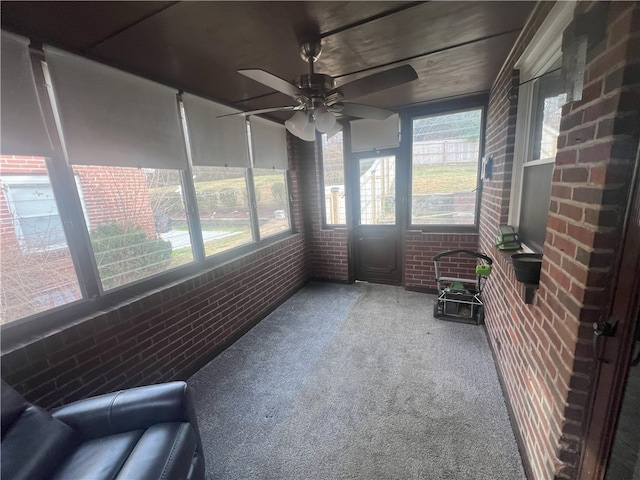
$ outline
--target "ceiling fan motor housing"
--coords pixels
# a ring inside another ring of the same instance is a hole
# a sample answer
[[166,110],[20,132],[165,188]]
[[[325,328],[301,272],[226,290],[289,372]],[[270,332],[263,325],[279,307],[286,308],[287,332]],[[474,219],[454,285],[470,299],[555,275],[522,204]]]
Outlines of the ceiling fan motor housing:
[[315,63],[321,55],[322,49],[320,41],[313,41],[311,42],[305,42],[301,44],[300,55],[302,59],[306,62],[311,63]]
[[294,85],[301,89],[308,97],[322,97],[323,99],[326,93],[334,88],[335,82],[331,76],[323,74],[310,73],[312,74],[305,74],[298,77],[293,81]]

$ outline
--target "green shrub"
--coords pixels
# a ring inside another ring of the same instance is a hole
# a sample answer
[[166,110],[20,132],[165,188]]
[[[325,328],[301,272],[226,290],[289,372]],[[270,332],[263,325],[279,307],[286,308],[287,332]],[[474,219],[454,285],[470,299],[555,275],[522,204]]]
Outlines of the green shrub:
[[237,206],[236,190],[230,189],[226,189],[219,192],[219,199],[222,206],[229,207],[233,207]]
[[275,201],[278,206],[286,205],[286,190],[284,182],[274,183],[271,187],[271,192]]
[[133,225],[108,224],[97,226],[91,233],[91,239],[101,280],[105,290],[113,288],[147,277],[165,270],[171,258],[172,250],[171,242],[160,239],[148,238],[146,234],[140,225]]

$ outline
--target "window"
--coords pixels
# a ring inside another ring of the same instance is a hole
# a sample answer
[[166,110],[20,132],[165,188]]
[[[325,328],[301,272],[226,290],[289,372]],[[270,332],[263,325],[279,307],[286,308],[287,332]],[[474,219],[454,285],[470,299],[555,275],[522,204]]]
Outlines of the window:
[[193,167],[193,174],[205,252],[207,257],[253,241],[246,177],[246,169],[229,167]]
[[573,9],[575,5],[571,2],[561,2],[554,7],[517,64],[520,71],[520,86],[518,90],[518,107],[509,223],[516,227],[524,245],[534,251],[542,252],[545,239],[555,161],[557,141],[561,119],[562,107],[566,100],[566,95],[563,91],[559,68],[561,63],[561,43],[562,33],[573,17]]
[[478,170],[480,154],[480,136],[482,124],[482,109],[417,118],[412,120],[412,185],[411,214],[412,224],[431,225],[475,225],[476,217]]
[[[0,323],[6,323],[75,301],[82,297],[51,185],[44,157],[1,155],[0,160],[0,260],[0,288],[2,293],[0,301]],[[26,171],[35,172],[28,175],[18,174]]]
[[74,165],[73,170],[82,188],[89,234],[103,290],[111,290],[193,261],[193,256],[181,184],[181,172],[176,170],[82,165]]
[[523,156],[522,173],[522,189],[519,222],[519,233],[523,240],[534,249],[541,252],[544,242],[551,191],[551,186],[555,162],[557,138],[558,138],[562,106],[567,96],[561,92],[560,72],[556,71],[535,81],[532,86],[532,95],[533,99],[530,132],[531,144],[526,147],[529,151]]
[[325,224],[329,225],[346,225],[346,219],[345,190],[344,171],[343,133],[339,132],[330,138],[325,134],[322,135],[322,157],[324,196]]
[[290,229],[286,174],[285,170],[255,168],[252,169],[256,200],[260,237],[263,238]]
[[3,181],[7,203],[13,219],[16,236],[21,247],[24,251],[29,252],[48,250],[64,246],[66,242],[64,232],[51,186],[47,175],[30,175],[28,176],[7,176]]
[[[140,293],[147,287],[182,274],[177,268],[211,256],[291,229],[287,180],[288,156],[284,126],[259,118],[251,118],[251,140],[245,117],[224,118],[235,110],[186,94],[182,95],[170,88],[47,46],[41,70],[33,71],[28,40],[2,32],[2,137],[0,163],[0,323],[7,323],[90,297],[100,300],[99,306],[127,296],[123,287],[138,283],[131,291]],[[81,224],[83,215],[87,232],[75,230],[68,246],[63,226]],[[43,119],[40,98],[48,92],[53,121]],[[189,226],[200,225],[203,238],[194,238]],[[161,274],[173,270],[170,276]]]

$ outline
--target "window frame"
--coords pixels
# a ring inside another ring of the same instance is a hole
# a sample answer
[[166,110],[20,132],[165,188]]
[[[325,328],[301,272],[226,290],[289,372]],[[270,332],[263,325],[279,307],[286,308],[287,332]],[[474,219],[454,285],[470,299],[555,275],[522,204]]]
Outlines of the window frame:
[[[573,19],[573,13],[575,6],[575,0],[570,0],[566,2],[559,2],[554,6],[521,56],[516,63],[514,68],[520,71],[517,106],[516,125],[508,219],[508,223],[513,226],[519,231],[521,227],[522,202],[525,168],[533,167],[555,163],[555,157],[531,159],[535,121],[538,84],[536,78],[550,72],[562,60],[562,33]],[[536,251],[543,247],[521,238],[524,251]]]
[[[403,124],[403,131],[407,131],[404,150],[408,158],[408,178],[406,208],[406,221],[409,230],[425,232],[462,233],[475,233],[479,232],[480,208],[482,192],[481,170],[485,147],[486,118],[488,97],[482,95],[456,101],[444,102],[425,109],[412,110]],[[476,186],[474,190],[476,195],[473,223],[465,224],[427,224],[413,223],[413,121],[418,118],[442,116],[474,110],[480,110],[479,148],[476,175]]]

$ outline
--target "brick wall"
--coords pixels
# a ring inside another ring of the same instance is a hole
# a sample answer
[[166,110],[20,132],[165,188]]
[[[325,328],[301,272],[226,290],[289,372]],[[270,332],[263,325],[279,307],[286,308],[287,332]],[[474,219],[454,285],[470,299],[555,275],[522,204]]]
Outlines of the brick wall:
[[305,239],[300,192],[300,178],[295,157],[289,176],[293,199],[292,212],[296,228],[299,232],[214,268],[204,269],[199,273],[161,289],[151,292],[85,318],[78,319],[67,327],[25,344],[3,352],[1,366],[3,378],[29,399],[47,408],[92,395],[117,389],[184,378],[192,373],[306,283],[310,276],[305,250]]
[[[433,257],[440,252],[457,249],[466,249],[474,251],[478,250],[478,234],[453,234],[431,233],[410,230],[405,232],[404,239],[404,284],[407,289],[426,292],[436,292],[436,287]],[[475,278],[475,267],[477,260],[465,255],[458,255],[442,259],[439,265],[441,275],[468,278]]]
[[[513,66],[553,4],[544,2],[539,4],[491,93],[485,153],[494,155],[494,177],[485,182],[481,215],[480,245],[487,251],[492,251],[498,260],[485,294],[487,309],[487,330],[523,445],[525,458],[535,479],[577,478],[591,392],[594,362],[591,347],[592,336],[591,323],[601,319],[609,298],[608,286],[620,237],[621,222],[629,189],[629,178],[637,147],[640,103],[638,92],[640,55],[638,2],[612,2],[608,10],[606,38],[588,57],[583,100],[564,108],[557,154],[540,286],[532,305],[525,304],[508,257],[501,256],[493,244],[498,225],[507,222],[515,127],[516,102],[508,99],[506,93],[518,80],[512,71]],[[588,10],[593,4],[584,2],[577,6],[577,13]]]
[[61,331],[4,354],[2,358],[2,378],[31,400],[46,408],[95,394],[122,388],[183,378],[202,365],[203,360],[208,359],[228,342],[304,284],[308,278],[303,259],[304,240],[300,233],[229,263],[207,271],[160,291],[153,292],[85,319]]
[[313,278],[343,282],[348,281],[348,233],[346,227],[323,228],[322,202],[326,201],[320,190],[321,173],[316,148],[321,148],[312,142],[306,142],[290,135],[294,156],[300,159],[299,166],[303,181],[304,214],[306,225],[308,254]]

